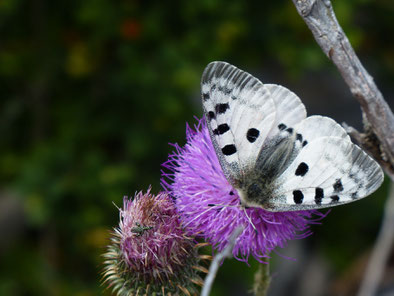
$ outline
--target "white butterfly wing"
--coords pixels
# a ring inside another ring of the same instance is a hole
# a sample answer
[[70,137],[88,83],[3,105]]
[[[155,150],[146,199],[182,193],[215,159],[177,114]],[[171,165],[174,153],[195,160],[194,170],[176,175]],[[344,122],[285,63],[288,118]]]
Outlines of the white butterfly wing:
[[325,208],[347,203],[369,195],[379,187],[383,180],[383,174],[378,164],[357,146],[352,143],[346,132],[340,125],[330,118],[321,116],[311,116],[306,118],[306,110],[300,99],[292,92],[281,86],[270,84],[263,84],[251,75],[225,62],[213,62],[208,65],[203,73],[201,85],[203,106],[207,124],[219,161],[228,180],[237,190],[244,205],[261,207],[273,211],[290,211]]
[[337,123],[333,119],[326,117],[317,115],[313,115],[304,119],[293,127],[286,128],[294,130],[295,138],[294,155],[297,155],[301,149],[310,143],[319,138],[326,137],[338,137],[351,142],[350,138],[344,129]]
[[303,146],[304,146],[318,138],[323,137],[339,137],[344,139],[350,141],[350,138],[344,129],[336,122],[332,119],[327,117],[316,115],[308,117],[295,126],[295,131],[299,134],[300,141],[302,137]]
[[292,92],[285,87],[273,84],[264,84],[270,92],[275,105],[276,113],[275,121],[271,130],[267,138],[269,139],[273,137],[278,134],[278,129],[282,130],[293,127],[301,121],[306,118],[306,111],[305,107],[297,95]]
[[208,65],[204,71],[201,84],[203,105],[206,121],[211,134],[211,138],[221,165],[228,180],[234,185],[241,179],[243,174],[250,170],[254,165],[260,149],[263,144],[275,121],[276,111],[274,102],[269,91],[260,81],[249,74],[227,63],[221,62],[213,62]]
[[330,207],[351,202],[364,197],[374,192],[381,184],[383,180],[383,175],[382,171],[377,163],[357,146],[345,138],[335,137],[321,137],[312,141],[302,149],[298,155],[290,165],[277,180],[277,186],[272,201],[274,211],[289,211]]

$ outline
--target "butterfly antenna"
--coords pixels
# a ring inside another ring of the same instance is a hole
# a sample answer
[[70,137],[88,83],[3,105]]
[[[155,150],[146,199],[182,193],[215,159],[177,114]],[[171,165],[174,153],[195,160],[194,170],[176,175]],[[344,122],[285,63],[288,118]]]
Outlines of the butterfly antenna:
[[246,211],[246,208],[244,208],[244,212],[249,222],[253,228],[256,234],[258,234],[257,230],[253,223],[251,219],[248,215]]
[[231,205],[217,204],[208,204],[208,207],[240,207],[237,205]]

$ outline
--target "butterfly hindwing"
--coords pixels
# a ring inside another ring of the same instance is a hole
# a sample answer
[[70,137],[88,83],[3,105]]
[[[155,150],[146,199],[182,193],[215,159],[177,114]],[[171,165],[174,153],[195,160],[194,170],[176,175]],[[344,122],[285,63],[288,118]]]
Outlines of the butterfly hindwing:
[[330,207],[351,202],[366,196],[373,192],[381,185],[383,178],[383,174],[378,164],[357,146],[345,138],[335,137],[321,137],[313,141],[303,148],[291,164],[276,181],[277,184],[272,203],[276,211],[288,211],[308,209],[314,209]]

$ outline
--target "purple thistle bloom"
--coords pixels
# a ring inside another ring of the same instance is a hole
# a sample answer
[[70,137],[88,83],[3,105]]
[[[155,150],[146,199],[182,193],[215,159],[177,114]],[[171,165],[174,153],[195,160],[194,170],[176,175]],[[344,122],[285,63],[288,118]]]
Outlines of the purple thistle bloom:
[[[243,209],[240,205],[240,200],[236,190],[231,186],[225,177],[221,168],[204,119],[201,119],[193,129],[187,125],[187,144],[182,149],[178,144],[174,145],[176,151],[171,154],[168,161],[162,165],[171,172],[162,172],[162,185],[175,199],[177,207],[182,217],[183,223],[191,235],[196,235],[204,238],[211,243],[216,250],[220,251],[224,249],[230,236],[238,226],[245,226],[244,230],[237,240],[233,252],[234,257],[241,261],[247,262],[250,254],[261,263],[276,246],[283,248],[288,240],[304,238],[310,235],[309,224],[315,224],[326,215],[314,210],[291,212],[270,212],[260,208],[253,208]],[[312,219],[313,215],[318,215],[318,219]],[[249,217],[255,227],[256,231],[250,222]]]
[[167,193],[160,193],[155,196],[150,193],[150,189],[145,193],[140,192],[132,199],[124,198],[123,209],[120,209],[120,219],[119,228],[115,229],[105,257],[104,280],[119,295],[149,295],[153,293],[165,295],[194,294],[198,291],[195,284],[201,285],[202,281],[198,274],[198,270],[204,271],[204,268],[198,265],[200,259],[195,242],[186,235],[181,225],[177,211],[174,203]]

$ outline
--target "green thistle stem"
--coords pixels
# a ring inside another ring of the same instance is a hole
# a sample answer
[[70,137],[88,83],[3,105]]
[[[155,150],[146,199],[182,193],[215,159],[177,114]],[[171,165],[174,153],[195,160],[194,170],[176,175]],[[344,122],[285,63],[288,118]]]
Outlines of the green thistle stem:
[[258,296],[266,296],[270,284],[271,278],[269,272],[269,264],[267,261],[267,264],[260,264],[258,269],[256,273],[255,274],[253,290],[255,295]]

